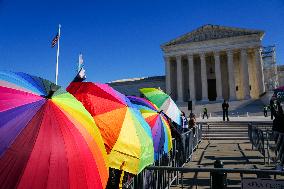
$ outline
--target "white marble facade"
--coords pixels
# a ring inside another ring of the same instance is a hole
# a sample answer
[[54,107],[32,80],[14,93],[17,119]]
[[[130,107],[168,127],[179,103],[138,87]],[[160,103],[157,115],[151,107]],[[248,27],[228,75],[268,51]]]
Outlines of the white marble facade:
[[264,86],[262,61],[260,49],[262,45],[261,42],[265,32],[258,30],[252,30],[220,26],[216,25],[205,25],[193,31],[166,43],[161,46],[164,53],[165,66],[166,70],[166,90],[176,101],[181,102],[191,100],[196,101],[203,100],[201,101],[229,100],[237,100],[253,98],[258,99],[261,94],[265,91]]

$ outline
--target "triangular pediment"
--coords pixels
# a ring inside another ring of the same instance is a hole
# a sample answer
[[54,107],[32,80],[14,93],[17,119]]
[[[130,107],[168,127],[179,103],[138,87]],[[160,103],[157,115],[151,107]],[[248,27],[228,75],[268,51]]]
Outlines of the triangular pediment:
[[168,46],[182,44],[194,42],[197,42],[211,40],[226,38],[233,37],[243,36],[256,34],[260,36],[261,39],[262,35],[263,37],[264,31],[258,30],[243,29],[241,28],[227,27],[216,25],[212,25],[208,24],[210,25],[205,25],[193,31],[181,36],[166,43],[161,46]]

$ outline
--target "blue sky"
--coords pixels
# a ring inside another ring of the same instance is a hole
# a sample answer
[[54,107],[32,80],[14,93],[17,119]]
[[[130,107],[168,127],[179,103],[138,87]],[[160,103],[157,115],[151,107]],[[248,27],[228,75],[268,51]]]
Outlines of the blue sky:
[[106,82],[119,79],[137,77],[160,75],[164,75],[164,64],[160,45],[174,38],[197,28],[205,24],[211,24],[264,30],[266,34],[263,40],[263,45],[277,44],[277,64],[284,64],[284,0],[273,0],[269,1],[263,0],[216,0],[176,1],[160,0],[118,0],[68,1],[52,0],[46,1],[0,0],[0,70],[22,71],[43,77],[54,81],[56,57],[56,48],[50,48],[51,41],[57,32],[58,23],[62,25],[62,34],[60,42],[59,85],[67,86],[74,76],[79,53],[82,52],[87,73],[88,81]]

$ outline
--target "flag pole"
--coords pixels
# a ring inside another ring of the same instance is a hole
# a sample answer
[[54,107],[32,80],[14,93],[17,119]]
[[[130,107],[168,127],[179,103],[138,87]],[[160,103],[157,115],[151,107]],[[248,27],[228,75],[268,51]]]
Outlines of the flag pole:
[[59,23],[58,34],[58,38],[57,47],[57,51],[56,66],[56,73],[55,78],[56,76],[55,80],[56,86],[58,82],[58,71],[59,57],[59,49],[60,35],[60,30],[61,26]]

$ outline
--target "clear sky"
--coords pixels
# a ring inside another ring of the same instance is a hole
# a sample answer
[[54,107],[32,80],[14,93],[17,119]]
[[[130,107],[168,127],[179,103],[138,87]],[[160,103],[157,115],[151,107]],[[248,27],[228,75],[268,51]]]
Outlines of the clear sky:
[[52,39],[56,35],[58,24],[62,25],[60,45],[59,84],[65,86],[73,79],[78,60],[78,55],[82,51],[87,75],[88,81],[106,82],[118,79],[147,76],[164,75],[164,64],[160,45],[176,37],[193,30],[205,24],[212,24],[262,30],[266,32],[262,45],[276,44],[277,64],[284,64],[284,0],[183,0],[111,0],[69,1],[51,0],[46,1],[16,0],[0,0],[0,70],[21,71],[40,76],[53,81],[55,76],[56,48],[50,48]]

